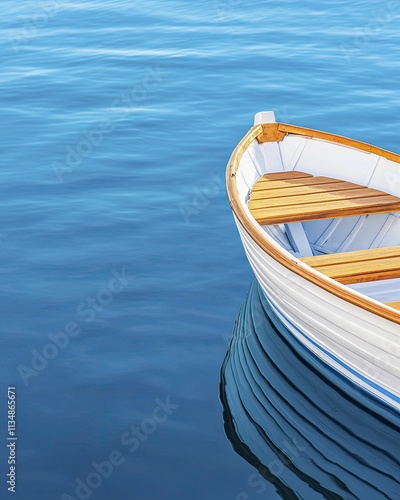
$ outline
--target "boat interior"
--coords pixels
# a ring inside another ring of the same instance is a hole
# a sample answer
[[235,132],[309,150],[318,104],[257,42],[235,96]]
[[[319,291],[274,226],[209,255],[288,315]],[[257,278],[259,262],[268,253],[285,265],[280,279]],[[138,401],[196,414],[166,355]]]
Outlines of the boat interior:
[[351,182],[293,170],[268,173],[260,176],[253,186],[247,197],[248,207],[251,214],[267,234],[293,255],[305,263],[329,277],[393,308],[400,310],[400,198],[386,192]]

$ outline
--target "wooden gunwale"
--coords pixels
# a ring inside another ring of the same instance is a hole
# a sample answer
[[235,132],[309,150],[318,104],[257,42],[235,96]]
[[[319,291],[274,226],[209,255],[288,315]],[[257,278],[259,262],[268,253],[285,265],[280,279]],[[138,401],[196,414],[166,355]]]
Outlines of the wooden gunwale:
[[400,164],[400,156],[380,148],[355,140],[333,134],[291,125],[279,123],[275,124],[257,125],[252,127],[239,143],[233,152],[228,163],[226,173],[226,186],[229,202],[236,217],[243,228],[257,245],[275,260],[282,265],[296,274],[339,298],[387,320],[400,324],[400,311],[394,309],[390,306],[356,294],[352,290],[321,274],[270,242],[255,228],[252,221],[242,205],[240,200],[236,182],[236,175],[241,158],[249,146],[257,139],[260,143],[265,135],[265,128],[272,126],[277,130],[286,134],[293,134],[311,138],[321,139],[375,154]]

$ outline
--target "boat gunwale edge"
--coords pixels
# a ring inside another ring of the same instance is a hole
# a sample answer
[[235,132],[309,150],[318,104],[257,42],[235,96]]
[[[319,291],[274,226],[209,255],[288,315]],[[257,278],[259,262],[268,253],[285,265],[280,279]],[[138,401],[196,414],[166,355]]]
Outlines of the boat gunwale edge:
[[[280,250],[279,245],[275,246],[269,242],[267,238],[258,232],[253,222],[244,209],[240,200],[236,182],[236,175],[242,157],[252,143],[264,134],[264,127],[271,124],[260,124],[252,127],[236,146],[228,162],[226,172],[226,188],[229,202],[233,212],[244,229],[255,243],[264,251],[284,267],[335,296],[384,319],[400,324],[400,313],[385,304],[358,293],[328,277],[308,266],[291,254],[286,255],[284,249]],[[304,136],[310,138],[321,139],[375,154],[393,161],[400,163],[400,155],[399,155],[365,143],[342,136],[301,127],[278,123],[274,125],[281,131],[286,133]]]

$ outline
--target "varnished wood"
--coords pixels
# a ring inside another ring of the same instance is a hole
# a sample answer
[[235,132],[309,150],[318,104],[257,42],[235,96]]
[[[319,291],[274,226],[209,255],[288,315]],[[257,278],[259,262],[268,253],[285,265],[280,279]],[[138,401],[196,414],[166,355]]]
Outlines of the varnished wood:
[[[328,181],[308,185],[299,183],[297,186],[291,187],[286,187],[283,192],[282,188],[288,185],[276,188],[273,188],[266,186],[265,189],[259,188],[252,191],[252,199],[264,199],[267,197],[270,199],[285,196],[297,195],[302,193],[307,194],[313,194],[326,192],[328,188],[331,193],[347,191],[347,190],[362,189],[363,187],[349,182],[345,185],[341,182],[333,182],[337,180],[331,179],[329,183]],[[268,191],[267,196],[265,191]],[[316,177],[315,180],[320,179]]]
[[[304,264],[294,257],[289,255],[267,239],[255,226],[241,202],[236,181],[236,175],[240,162],[245,151],[262,133],[263,129],[262,125],[256,125],[250,129],[236,147],[229,160],[226,172],[226,184],[228,199],[235,217],[241,226],[259,247],[263,251],[273,258],[276,262],[313,284],[341,299],[392,322],[400,325],[400,311],[390,308],[371,300],[367,297],[356,294],[350,289],[339,284],[318,273],[310,267]],[[390,159],[395,162],[400,163],[400,155],[396,155],[377,148],[372,148],[371,152]],[[323,138],[328,141],[342,140],[344,145],[354,146],[353,142],[343,137],[326,134]],[[309,129],[302,129],[295,126],[297,135],[310,136]],[[359,149],[363,149],[363,143],[359,143]]]
[[294,205],[300,210],[306,205],[333,203],[336,205],[336,202],[352,200],[356,203],[362,203],[368,194],[368,199],[375,198],[385,200],[390,196],[380,191],[371,189],[367,193],[365,189],[360,186],[352,189],[332,192],[326,189],[316,193],[305,192],[300,190],[294,194],[285,192],[271,198],[269,194],[263,198],[251,198],[249,207],[251,211],[256,210],[262,210],[268,208],[288,207]]
[[[282,188],[287,188],[301,186],[323,184],[327,184],[337,182],[343,182],[340,180],[321,176],[317,176],[299,171],[283,171],[279,172],[276,172],[265,174],[257,180],[257,182],[252,188],[256,190],[260,190]],[[272,185],[271,181],[275,181]]]
[[[304,137],[320,139],[335,143],[340,144],[364,151],[376,154],[395,162],[400,163],[400,157],[399,155],[378,147],[352,139],[345,137],[321,131],[280,123],[278,126],[278,131],[285,135],[286,134],[298,135]],[[264,130],[257,138],[259,143],[265,142],[264,137],[268,139],[268,135],[264,135]]]
[[[329,178],[323,178],[325,184],[321,184],[321,178],[312,176],[298,171],[278,172],[276,177],[270,174],[265,175],[257,181],[250,196],[249,209],[254,218],[262,225],[309,221],[319,219],[338,218],[390,212],[400,210],[400,199],[384,192],[344,181],[335,180],[331,183],[327,182]],[[318,187],[318,192],[310,192],[311,187]],[[258,189],[259,184],[264,188],[262,190]],[[288,190],[281,189],[286,185]],[[273,196],[269,197],[272,191]]]
[[389,302],[385,303],[386,305],[395,309],[396,309],[400,310],[400,301],[396,301],[392,302]]
[[331,254],[301,258],[302,262],[310,266],[329,277],[343,284],[350,284],[396,278],[400,278],[400,245],[393,247],[389,247]]
[[262,125],[262,133],[257,137],[258,143],[271,142],[277,142],[282,141],[286,133],[280,130],[278,123],[269,123]]
[[353,251],[328,254],[306,257],[301,258],[300,260],[308,265],[321,267],[340,264],[345,264],[351,262],[360,262],[373,260],[381,258],[388,259],[398,257],[400,254],[400,246],[389,246],[391,247],[386,247]]
[[340,201],[328,203],[315,203],[310,205],[296,206],[286,206],[278,207],[273,211],[268,208],[261,210],[255,210],[251,212],[259,224],[264,225],[271,225],[294,222],[301,222],[315,220],[339,218],[374,214],[395,212],[400,210],[399,202],[394,201],[387,197],[372,197],[359,200]]

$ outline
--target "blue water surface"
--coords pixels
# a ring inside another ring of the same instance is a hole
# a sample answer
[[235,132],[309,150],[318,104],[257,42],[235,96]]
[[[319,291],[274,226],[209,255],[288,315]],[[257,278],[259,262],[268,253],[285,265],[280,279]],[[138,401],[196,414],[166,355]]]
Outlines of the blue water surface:
[[355,385],[337,374],[294,338],[272,309],[259,284],[255,280],[236,320],[233,335],[221,373],[221,398],[224,408],[224,421],[227,434],[235,450],[257,469],[251,482],[257,485],[259,494],[265,490],[266,482],[274,484],[280,497],[288,500],[300,498],[310,500],[398,499],[400,490],[400,429],[398,412],[380,406]]
[[[219,373],[236,315],[253,277],[244,255],[224,192],[224,169],[232,149],[252,124],[253,115],[260,110],[275,110],[278,120],[346,135],[399,152],[400,80],[400,2],[388,1],[262,2],[237,0],[214,0],[196,3],[185,0],[24,1],[3,1],[0,74],[2,127],[0,137],[2,206],[0,227],[2,332],[1,397],[0,497],[26,500],[88,498],[99,500],[240,500],[280,498],[273,485],[254,487],[254,468],[233,452],[224,432],[221,405],[218,398]],[[16,386],[17,492],[12,498],[7,481],[8,465],[7,388]]]

